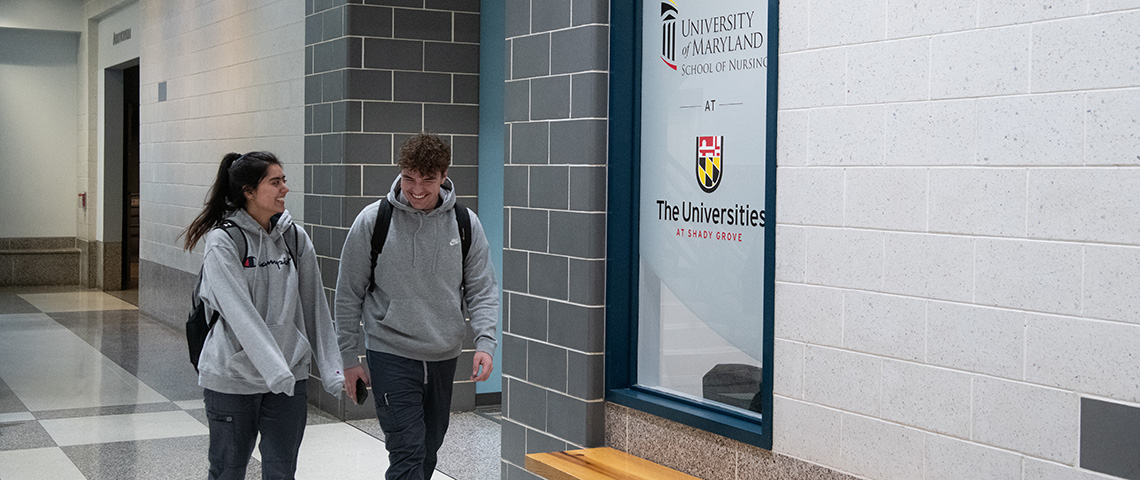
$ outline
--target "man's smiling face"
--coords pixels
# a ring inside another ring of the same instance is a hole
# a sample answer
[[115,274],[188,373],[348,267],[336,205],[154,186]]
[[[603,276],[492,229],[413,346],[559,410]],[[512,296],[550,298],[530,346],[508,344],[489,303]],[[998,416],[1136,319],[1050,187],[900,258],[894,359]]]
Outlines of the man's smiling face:
[[434,173],[423,175],[410,169],[401,169],[401,190],[411,206],[419,210],[432,210],[439,204],[441,186],[446,177],[446,170],[438,174]]

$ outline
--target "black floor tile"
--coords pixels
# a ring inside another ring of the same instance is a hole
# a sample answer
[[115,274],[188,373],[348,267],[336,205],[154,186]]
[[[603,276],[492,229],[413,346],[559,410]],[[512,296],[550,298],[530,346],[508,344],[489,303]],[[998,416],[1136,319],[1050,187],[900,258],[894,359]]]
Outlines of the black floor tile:
[[0,414],[7,413],[27,412],[27,408],[9,387],[0,378]]
[[[209,441],[206,435],[199,436],[73,446],[61,448],[88,480],[162,479],[169,480],[199,480],[207,477],[209,462],[207,456]],[[261,479],[260,462],[251,457],[245,480]]]
[[30,420],[21,422],[5,423],[0,423],[0,451],[20,450],[50,447],[56,446],[55,442],[38,421]]
[[39,310],[29,303],[10,291],[0,291],[0,314],[12,314],[39,313]]

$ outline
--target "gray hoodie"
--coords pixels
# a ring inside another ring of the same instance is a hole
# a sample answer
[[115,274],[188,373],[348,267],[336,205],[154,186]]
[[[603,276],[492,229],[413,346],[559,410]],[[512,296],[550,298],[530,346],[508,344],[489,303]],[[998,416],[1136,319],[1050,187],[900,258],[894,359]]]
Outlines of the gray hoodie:
[[462,309],[466,304],[477,350],[493,354],[497,344],[496,336],[499,296],[485,234],[476,215],[470,212],[472,237],[467,259],[463,261],[457,223],[452,211],[456,198],[451,179],[446,179],[440,191],[441,205],[430,211],[421,211],[410,206],[400,190],[400,179],[398,175],[386,197],[393,207],[390,226],[382,252],[378,257],[374,279],[377,287],[368,292],[371,241],[380,201],[366,206],[357,217],[348,233],[341,256],[335,303],[342,360],[346,369],[359,365],[359,338],[362,322],[365,335],[365,348],[421,361],[442,361],[459,356],[467,328]]
[[207,337],[199,363],[199,383],[203,388],[230,394],[282,393],[293,395],[294,383],[309,378],[310,357],[315,357],[325,390],[337,397],[342,390],[344,381],[335,328],[323,289],[315,251],[309,238],[302,228],[297,227],[296,266],[282,235],[292,223],[289,211],[284,212],[270,231],[266,232],[245,210],[240,209],[227,216],[245,233],[250,259],[244,267],[238,247],[225,231],[216,228],[206,235],[201,297],[205,304],[208,318],[215,311],[221,312],[221,318]]

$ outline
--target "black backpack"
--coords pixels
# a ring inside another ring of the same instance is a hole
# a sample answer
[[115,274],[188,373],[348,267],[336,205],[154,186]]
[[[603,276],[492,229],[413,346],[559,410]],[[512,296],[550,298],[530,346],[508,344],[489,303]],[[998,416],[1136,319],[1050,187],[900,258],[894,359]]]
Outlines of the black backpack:
[[[209,332],[220,317],[219,312],[214,311],[208,323],[206,319],[205,306],[199,296],[202,280],[202,269],[200,269],[198,280],[192,294],[191,308],[186,325],[186,335],[190,361],[197,372],[199,359]],[[255,259],[248,256],[248,242],[244,233],[236,224],[229,220],[225,220],[216,227],[224,230],[239,247],[238,250],[242,252],[240,263],[246,268],[255,268]],[[289,228],[283,235],[292,264],[296,262],[297,254],[295,254],[298,237],[295,224],[291,224]]]
[[[382,252],[391,221],[392,207],[386,198],[382,198],[377,213],[377,218],[371,240],[371,265],[368,292],[373,291],[375,286],[374,278],[378,255]],[[456,219],[460,236],[462,251],[462,258],[465,263],[471,243],[471,225],[468,208],[456,201],[452,209]]]

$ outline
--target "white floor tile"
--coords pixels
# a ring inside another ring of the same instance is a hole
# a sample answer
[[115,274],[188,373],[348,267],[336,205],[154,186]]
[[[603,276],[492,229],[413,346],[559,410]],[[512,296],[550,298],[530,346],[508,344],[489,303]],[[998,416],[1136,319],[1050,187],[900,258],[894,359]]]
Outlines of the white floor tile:
[[60,448],[56,447],[0,452],[0,478],[7,480],[85,480],[85,477]]
[[17,412],[13,413],[0,414],[0,424],[9,423],[16,423],[30,421],[35,421],[35,416],[28,412]]
[[204,409],[204,400],[199,399],[197,400],[177,401],[173,402],[176,405],[183,410],[187,410]]
[[69,330],[43,314],[0,315],[0,360],[0,377],[31,412],[35,411],[164,402],[168,400],[107,358]]
[[30,303],[35,307],[44,312],[64,312],[87,311],[116,310],[137,310],[136,306],[102,292],[96,291],[81,291],[78,292],[42,293],[32,294],[18,294],[21,298]]
[[40,423],[58,445],[65,446],[190,436],[208,434],[208,429],[199,421],[183,411],[163,412],[40,420]]
[[[298,461],[297,478],[313,479],[380,478],[388,466],[387,453],[381,441],[347,424],[339,424],[313,425],[306,428]],[[437,471],[433,476],[433,480],[452,480],[450,477]],[[260,454],[255,448],[254,457],[260,461]]]

